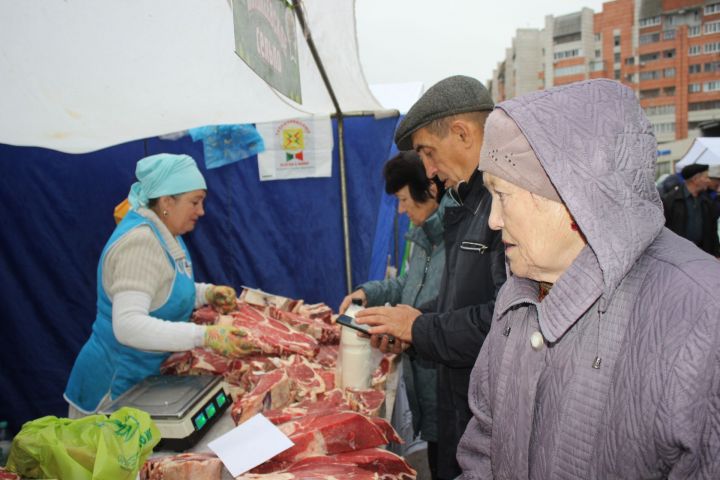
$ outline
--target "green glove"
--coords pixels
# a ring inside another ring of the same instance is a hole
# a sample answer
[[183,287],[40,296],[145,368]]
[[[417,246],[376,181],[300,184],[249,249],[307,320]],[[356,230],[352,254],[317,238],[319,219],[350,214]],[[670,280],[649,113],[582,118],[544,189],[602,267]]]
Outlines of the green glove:
[[213,285],[208,288],[205,293],[206,300],[208,304],[213,306],[221,313],[226,314],[237,308],[236,299],[236,292],[232,287],[226,286],[217,286]]
[[206,326],[204,338],[204,345],[219,354],[228,357],[240,357],[259,350],[247,336],[246,332],[238,328],[214,325]]

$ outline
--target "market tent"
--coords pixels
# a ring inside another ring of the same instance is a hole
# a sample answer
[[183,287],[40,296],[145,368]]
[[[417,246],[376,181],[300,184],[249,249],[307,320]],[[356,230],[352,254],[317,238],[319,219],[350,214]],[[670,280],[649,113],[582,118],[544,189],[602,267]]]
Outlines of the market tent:
[[[24,421],[46,414],[65,415],[65,405],[61,396],[73,359],[88,335],[95,313],[95,272],[100,251],[113,228],[112,209],[127,193],[138,157],[160,152],[188,153],[198,160],[209,184],[207,215],[187,238],[198,280],[250,286],[336,307],[345,292],[339,176],[337,121],[333,120],[335,136],[332,177],[259,183],[256,157],[212,170],[205,170],[202,144],[186,136],[171,140],[157,136],[207,124],[256,122],[335,112],[304,43],[300,42],[303,88],[302,108],[281,96],[256,77],[233,52],[231,10],[226,0],[161,0],[130,2],[71,0],[34,3],[0,0],[0,88],[0,100],[5,108],[0,125],[0,203],[6,213],[0,235],[0,279],[4,317],[0,325],[0,337],[7,340],[0,352],[1,419],[8,419],[13,431]],[[382,189],[381,165],[388,157],[397,118],[368,115],[345,118],[348,193],[353,285],[368,279],[375,232],[379,227],[378,206],[389,202]],[[307,0],[305,11],[317,46],[343,113],[378,112],[380,108],[368,91],[358,63],[352,1]]]
[[[41,2],[18,2],[14,0],[0,0],[0,104],[4,107],[0,120],[0,143],[43,147],[70,153],[88,152],[129,141],[212,124],[253,123],[285,119],[311,114],[331,115],[335,110],[305,40],[298,34],[298,47],[303,101],[300,105],[275,92],[235,54],[232,8],[228,0],[141,0],[129,2],[106,0],[53,0]],[[304,14],[343,113],[382,111],[381,107],[370,93],[360,68],[355,31],[354,0],[303,0]]]
[[694,163],[710,165],[720,165],[720,137],[699,137],[694,140],[690,148],[683,158],[677,162],[675,166],[676,170],[681,169],[686,166]]

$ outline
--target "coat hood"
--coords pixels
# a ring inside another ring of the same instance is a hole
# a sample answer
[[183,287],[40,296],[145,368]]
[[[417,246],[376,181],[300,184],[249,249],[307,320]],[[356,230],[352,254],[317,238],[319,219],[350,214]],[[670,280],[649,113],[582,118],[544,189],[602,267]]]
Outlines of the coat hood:
[[664,223],[662,205],[654,182],[656,162],[656,141],[651,126],[631,89],[615,81],[601,79],[581,82],[524,95],[498,104],[517,124],[528,140],[561,198],[585,236],[602,269],[605,294],[612,292],[642,253],[662,230]]

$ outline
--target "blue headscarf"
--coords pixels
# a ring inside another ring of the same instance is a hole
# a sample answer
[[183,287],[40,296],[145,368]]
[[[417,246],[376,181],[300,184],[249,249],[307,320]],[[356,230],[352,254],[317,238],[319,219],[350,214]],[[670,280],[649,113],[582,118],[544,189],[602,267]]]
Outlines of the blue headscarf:
[[147,206],[150,199],[156,198],[166,195],[173,195],[201,189],[207,190],[206,183],[193,158],[187,155],[179,155],[162,153],[146,157],[138,161],[135,174],[138,180],[131,187],[128,197],[130,204],[134,209]]

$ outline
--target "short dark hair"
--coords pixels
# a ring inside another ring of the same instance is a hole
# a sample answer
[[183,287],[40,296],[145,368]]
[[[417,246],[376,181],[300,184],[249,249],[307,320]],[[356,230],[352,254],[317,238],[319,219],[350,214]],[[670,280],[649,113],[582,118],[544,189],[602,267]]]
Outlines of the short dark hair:
[[438,187],[438,196],[434,197],[430,189],[431,180],[427,178],[423,164],[417,152],[413,151],[402,151],[388,161],[385,165],[383,171],[383,175],[385,179],[385,190],[387,194],[392,195],[396,193],[407,185],[412,199],[417,202],[424,203],[432,198],[436,198],[439,201],[444,190],[442,183],[433,179]]

